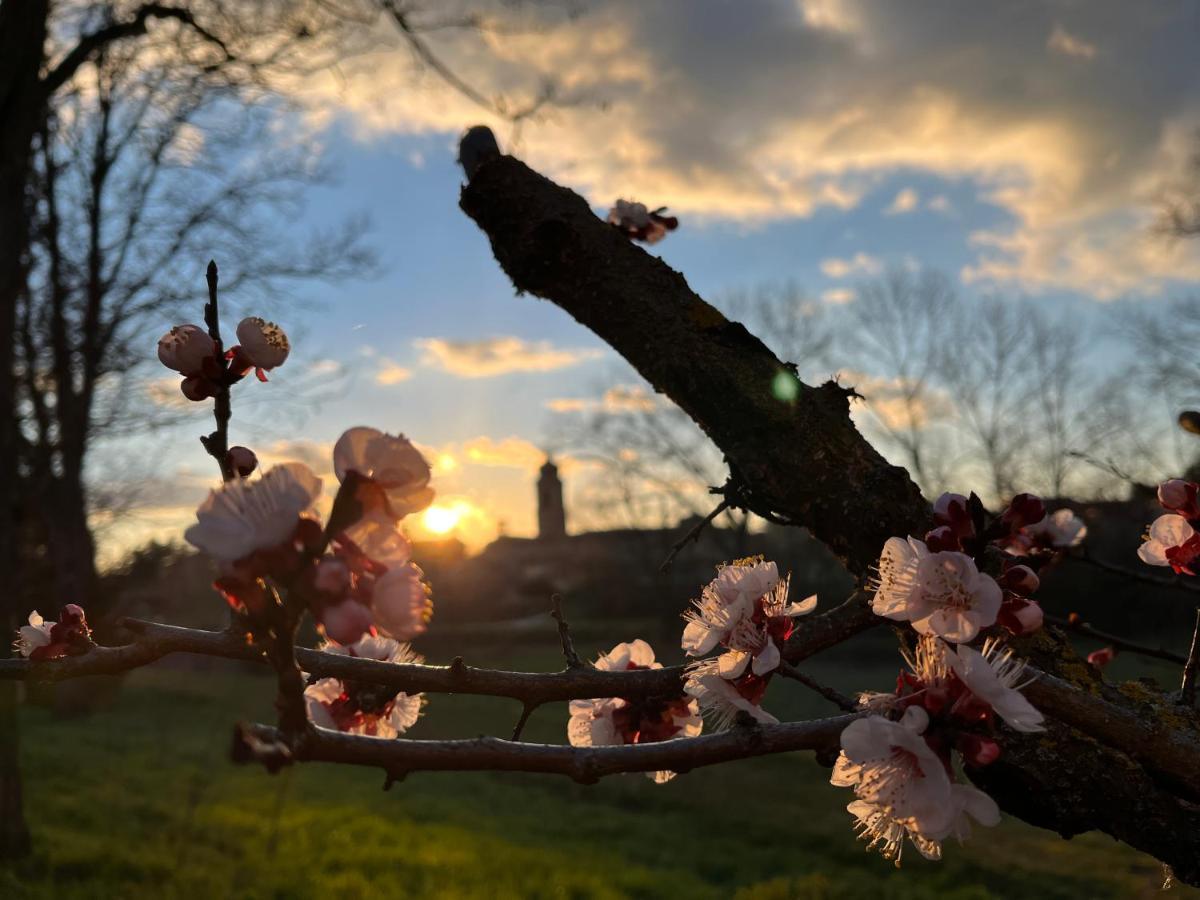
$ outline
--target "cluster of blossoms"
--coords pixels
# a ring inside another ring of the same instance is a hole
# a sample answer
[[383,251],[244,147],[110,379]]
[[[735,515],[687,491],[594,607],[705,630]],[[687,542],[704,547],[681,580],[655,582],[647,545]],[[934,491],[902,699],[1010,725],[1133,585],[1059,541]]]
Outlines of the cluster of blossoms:
[[76,604],[67,604],[63,608],[56,622],[48,622],[35,610],[29,616],[27,625],[20,627],[14,646],[21,656],[36,661],[49,660],[86,652],[92,645],[91,632],[87,623],[84,610]]
[[[989,517],[975,495],[943,494],[934,505],[935,527],[922,539],[894,537],[886,541],[880,562],[871,609],[880,616],[909,622],[919,634],[934,634],[953,642],[970,642],[981,630],[997,623],[1018,636],[1040,629],[1044,617],[1040,606],[1030,598],[1040,584],[1034,569],[1018,559],[1040,566],[1056,553],[1079,543],[1087,533],[1084,524],[1066,508],[1047,516],[1040,498],[1019,493],[999,516]],[[990,545],[1005,551],[998,577],[980,571],[978,565]]]
[[424,631],[432,609],[420,569],[411,562],[411,545],[399,527],[399,519],[428,505],[433,499],[429,466],[407,439],[360,427],[347,430],[334,446],[333,465],[344,494],[353,496],[356,516],[324,529],[310,511],[322,494],[322,480],[300,462],[275,466],[256,479],[236,479],[211,492],[197,511],[197,523],[188,529],[184,538],[218,562],[219,576],[215,585],[232,607],[254,619],[262,617],[276,602],[272,585],[279,585],[302,597],[327,638],[345,646],[374,631],[399,640],[408,640]]
[[676,229],[679,223],[677,217],[665,215],[666,207],[649,210],[643,203],[618,199],[608,214],[607,221],[625,234],[631,239],[653,244],[663,239],[667,233]]
[[698,701],[701,709],[719,729],[727,727],[742,713],[761,723],[777,723],[777,719],[760,706],[771,676],[777,671],[782,661],[781,648],[794,631],[796,618],[812,612],[818,602],[815,594],[798,603],[788,603],[790,578],[781,578],[776,564],[755,556],[718,567],[717,576],[705,587],[684,617],[686,622],[681,644],[688,657],[701,658],[720,648],[721,654],[690,665],[684,691]]
[[165,366],[183,375],[181,391],[188,400],[201,401],[215,396],[221,388],[237,383],[252,369],[260,381],[267,381],[266,373],[283,364],[289,355],[290,346],[286,335],[280,327],[259,317],[247,317],[240,322],[236,330],[239,343],[220,356],[216,341],[200,325],[186,324],[173,327],[158,341],[158,357]]
[[1139,559],[1150,565],[1169,566],[1178,574],[1196,575],[1193,565],[1200,554],[1200,536],[1197,532],[1200,522],[1199,486],[1195,483],[1174,478],[1159,485],[1157,494],[1160,505],[1169,512],[1158,517],[1150,526],[1147,538],[1138,550]]
[[[411,649],[403,643],[425,631],[433,606],[421,571],[411,560],[411,544],[400,528],[400,520],[433,502],[429,465],[408,439],[359,426],[344,433],[333,449],[333,467],[341,487],[328,525],[322,526],[312,510],[322,494],[322,481],[306,466],[297,462],[274,466],[257,478],[237,478],[212,491],[197,510],[197,522],[184,533],[187,540],[216,561],[219,573],[214,585],[232,608],[246,616],[250,630],[267,625],[279,604],[279,588],[309,609],[331,648],[341,645],[366,658],[411,659]],[[335,683],[324,683],[318,695],[332,704],[320,722],[334,721],[341,728],[386,736],[409,726],[420,701],[392,694],[383,700],[368,688]]]
[[[417,721],[424,701],[423,695],[400,693],[376,684],[331,678],[322,678],[309,685],[304,692],[310,720],[320,727],[383,738],[393,738],[403,733]],[[366,636],[347,647],[328,642],[320,649],[329,652],[396,664],[417,664],[425,660],[407,644],[379,636]]]
[[955,756],[969,769],[994,763],[1002,751],[992,735],[997,716],[1015,731],[1043,731],[1043,717],[1020,692],[1025,665],[994,640],[986,641],[981,652],[963,644],[954,648],[930,633],[919,636],[915,651],[905,656],[909,669],[900,673],[894,694],[863,694],[858,700],[871,714],[850,724],[841,735],[841,750],[830,783],[853,789],[856,799],[846,808],[855,818],[859,835],[898,866],[906,837],[926,858],[940,859],[942,841],[952,836],[962,841],[970,832],[970,819],[988,827],[999,823],[999,810],[989,796],[956,778]]
[[[703,724],[697,700],[684,697],[652,697],[633,699],[613,697],[570,701],[570,717],[567,730],[570,745],[582,747],[650,743],[680,737],[692,737],[701,733]],[[661,668],[650,645],[640,638],[630,642],[617,644],[610,652],[601,655],[593,665],[603,671],[627,671]],[[674,772],[664,770],[645,773],[657,783],[664,783],[674,777]]]

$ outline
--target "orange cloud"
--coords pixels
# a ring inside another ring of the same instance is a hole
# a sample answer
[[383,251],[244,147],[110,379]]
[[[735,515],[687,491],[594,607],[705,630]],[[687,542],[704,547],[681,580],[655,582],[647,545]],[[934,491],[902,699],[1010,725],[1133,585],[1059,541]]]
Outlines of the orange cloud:
[[471,378],[489,377],[515,372],[543,372],[569,367],[602,355],[602,351],[590,349],[568,349],[556,348],[546,341],[528,342],[515,336],[500,336],[470,341],[458,341],[439,338],[418,339],[414,344],[423,351],[421,364],[462,377]]

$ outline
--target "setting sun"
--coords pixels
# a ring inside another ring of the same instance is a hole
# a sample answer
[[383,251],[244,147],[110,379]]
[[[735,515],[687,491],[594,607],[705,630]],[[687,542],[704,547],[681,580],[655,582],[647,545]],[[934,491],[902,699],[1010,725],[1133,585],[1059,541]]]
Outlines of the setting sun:
[[425,511],[422,522],[425,529],[436,534],[446,534],[453,530],[460,521],[463,511],[457,507],[432,506]]

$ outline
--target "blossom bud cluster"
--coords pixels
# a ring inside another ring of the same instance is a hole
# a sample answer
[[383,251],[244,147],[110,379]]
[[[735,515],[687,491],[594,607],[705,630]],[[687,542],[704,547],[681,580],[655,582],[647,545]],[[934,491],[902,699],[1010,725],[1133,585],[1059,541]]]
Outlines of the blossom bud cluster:
[[64,606],[56,622],[48,622],[35,610],[29,615],[27,625],[20,627],[14,647],[21,656],[35,661],[50,660],[85,652],[92,646],[91,631],[87,623],[84,610],[79,605],[71,603]]
[[[891,537],[885,544],[874,585],[873,611],[884,617],[909,622],[918,633],[936,635],[953,642],[970,642],[983,629],[998,623],[1015,635],[1028,634],[1042,627],[1042,608],[1030,598],[1040,584],[1033,567],[1053,558],[1053,554],[1081,541],[1087,528],[1066,508],[1047,516],[1041,499],[1029,494],[1017,494],[999,516],[989,517],[977,497],[946,493],[934,505],[934,526],[923,539]],[[979,570],[990,546],[1003,551],[997,576]]]
[[181,390],[186,399],[200,401],[216,396],[220,389],[238,382],[253,369],[260,381],[267,381],[266,373],[284,363],[290,351],[288,339],[280,327],[259,317],[247,317],[240,322],[236,330],[239,343],[220,357],[216,341],[199,325],[185,324],[172,327],[158,342],[158,358],[166,367],[183,375]]
[[[790,577],[780,577],[776,563],[753,557],[718,567],[716,577],[705,587],[684,616],[686,624],[680,645],[689,657],[703,658],[689,667],[684,691],[699,701],[701,710],[720,728],[728,727],[740,714],[762,723],[777,723],[777,719],[760,706],[770,680],[782,662],[782,649],[796,627],[796,619],[812,612],[818,603],[815,594],[798,603],[788,603]],[[704,659],[719,649],[719,655]]]
[[[615,697],[570,701],[567,731],[570,745],[581,747],[652,743],[679,737],[692,737],[701,733],[703,725],[698,702],[685,696],[625,698]],[[640,638],[630,642],[618,644],[610,651],[601,655],[593,665],[600,671],[630,671],[662,668],[649,644]],[[674,772],[663,770],[645,773],[657,783],[664,783],[674,777]]]
[[941,858],[941,841],[950,836],[965,837],[971,820],[989,826],[999,821],[998,807],[986,794],[957,780],[955,758],[969,769],[987,766],[1000,757],[1002,748],[994,736],[998,718],[1016,732],[1044,731],[1042,716],[1020,692],[1026,665],[995,640],[985,641],[981,652],[965,645],[953,647],[931,633],[920,636],[914,652],[904,655],[909,668],[900,672],[894,694],[863,694],[858,702],[872,714],[847,726],[841,737],[842,749],[830,783],[854,789],[857,799],[846,808],[855,817],[860,836],[898,864],[906,838],[927,858]]
[[1169,566],[1177,574],[1196,575],[1195,564],[1200,554],[1200,504],[1197,499],[1200,488],[1195,482],[1173,479],[1160,483],[1157,494],[1160,505],[1169,512],[1158,517],[1150,526],[1145,540],[1138,550],[1139,559],[1150,565]]
[[649,244],[656,243],[678,227],[679,222],[677,217],[665,215],[666,207],[649,210],[643,203],[618,199],[608,214],[607,221],[631,239]]

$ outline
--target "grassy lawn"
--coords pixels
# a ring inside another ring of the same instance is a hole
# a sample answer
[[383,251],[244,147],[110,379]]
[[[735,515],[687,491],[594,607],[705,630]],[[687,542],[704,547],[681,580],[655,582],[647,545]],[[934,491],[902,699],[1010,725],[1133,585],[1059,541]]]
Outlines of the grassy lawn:
[[[943,863],[931,865],[912,852],[901,871],[856,843],[844,810],[849,793],[827,785],[828,774],[803,753],[697,771],[660,787],[638,776],[614,777],[590,788],[551,778],[510,774],[417,774],[385,793],[376,772],[312,765],[274,777],[226,762],[231,723],[239,717],[269,718],[271,685],[267,678],[230,672],[155,668],[128,677],[114,705],[84,718],[63,719],[42,708],[25,709],[24,764],[36,856],[14,868],[0,868],[0,898],[231,897],[736,898],[1125,898],[1155,895],[1161,878],[1156,862],[1099,834],[1068,841],[1009,819],[962,847],[949,843]],[[516,704],[484,698],[434,697],[412,737],[508,733],[517,714]],[[844,687],[886,684],[893,671],[850,669],[844,657],[810,661],[807,670]],[[549,635],[545,648],[467,653],[469,661],[526,668],[555,668],[559,661]],[[784,719],[828,712],[797,684],[775,684],[765,704]],[[564,707],[540,709],[526,732],[530,740],[564,741]],[[1200,896],[1177,888],[1170,896]]]

